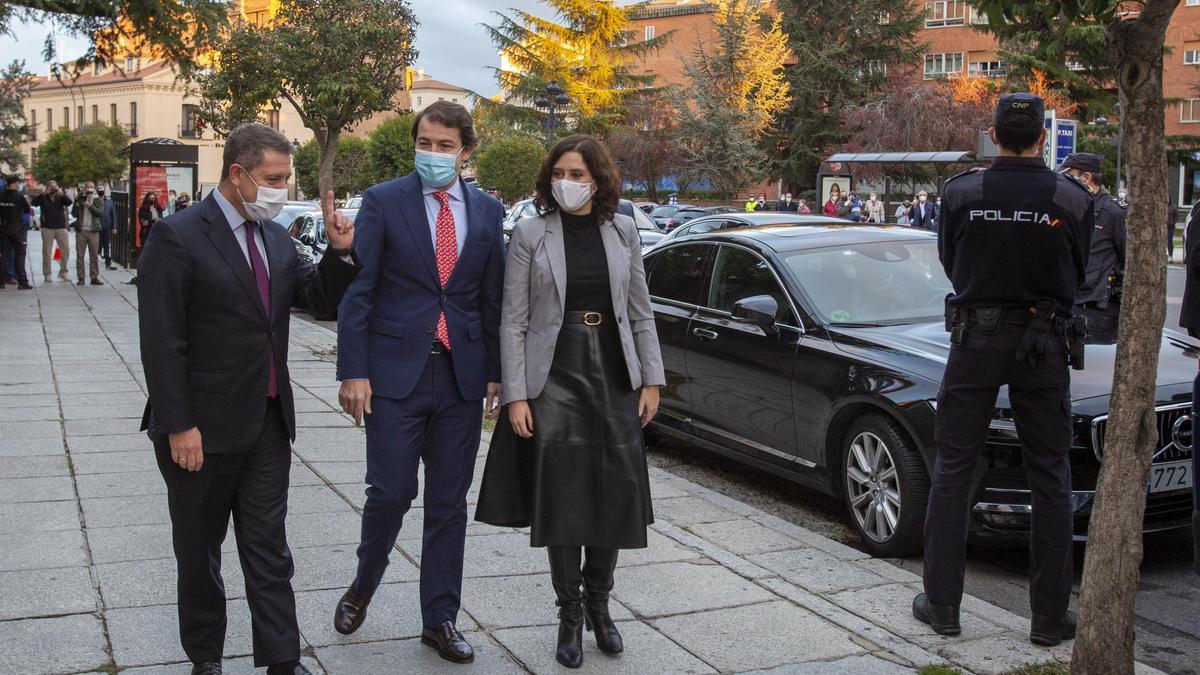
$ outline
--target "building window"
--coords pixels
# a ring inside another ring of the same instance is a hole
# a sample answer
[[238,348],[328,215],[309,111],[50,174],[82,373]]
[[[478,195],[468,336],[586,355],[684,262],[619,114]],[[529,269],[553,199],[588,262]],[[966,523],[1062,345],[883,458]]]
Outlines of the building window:
[[926,13],[925,26],[929,28],[953,26],[960,26],[965,24],[966,10],[966,3],[959,0],[941,0],[926,3]]
[[114,104],[110,104],[110,123],[115,125],[118,121],[117,104],[113,103]]
[[138,117],[137,102],[130,102],[130,121],[127,126],[127,131],[131,137],[138,137]]
[[184,138],[196,138],[200,136],[197,128],[198,114],[198,106],[189,104],[182,105],[182,120],[180,132],[180,136]]
[[99,120],[98,105],[92,105],[91,116],[92,120],[92,124],[99,124]]
[[1200,65],[1200,49],[1190,49],[1184,51],[1184,63],[1187,65]]
[[70,117],[70,113],[69,106],[65,106],[63,109],[63,128],[69,129],[70,127],[69,121]]
[[103,71],[103,65],[99,62],[94,63],[93,76],[97,76],[101,75]]
[[135,72],[138,68],[138,61],[136,57],[132,56],[128,56],[126,59],[125,68],[126,72]]
[[990,22],[988,15],[976,6],[972,5],[970,12],[971,23],[975,25],[988,25]]
[[953,73],[961,72],[963,67],[963,52],[954,52],[952,53],[944,53],[928,54],[925,56],[924,79],[931,79],[941,77]]
[[1200,99],[1194,98],[1180,102],[1180,123],[1195,123],[1200,122]]
[[46,124],[47,134],[51,133],[54,129],[53,124],[53,110],[47,107],[46,114]]
[[30,118],[29,122],[30,128],[30,140],[37,141],[37,113],[36,109],[30,109]]
[[646,25],[644,31],[644,39],[647,41],[653,40],[655,37],[655,25]]
[[1007,75],[1007,68],[1005,62],[998,60],[990,60],[986,61],[981,61],[971,62],[968,67],[968,72],[971,76],[995,78],[1003,77]]
[[82,127],[86,125],[86,120],[84,116],[84,106],[80,105],[81,106],[77,106],[77,112],[76,116],[77,124],[77,128]]
[[418,107],[422,106],[422,99],[421,95],[416,97],[416,102]]
[[280,115],[279,110],[272,109],[272,110],[267,111],[266,125],[278,130],[280,125]]
[[1185,5],[1186,6],[1200,6],[1200,0],[1186,0]]

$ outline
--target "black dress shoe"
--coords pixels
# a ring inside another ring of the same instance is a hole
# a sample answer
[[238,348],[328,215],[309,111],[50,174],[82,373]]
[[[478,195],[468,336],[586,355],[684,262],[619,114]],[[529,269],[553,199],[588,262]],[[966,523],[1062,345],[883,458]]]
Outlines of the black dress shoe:
[[77,282],[77,286],[84,286],[85,284],[85,280],[83,279],[79,279]]
[[32,290],[33,286],[29,284],[20,284],[22,285],[18,285],[18,290]]
[[193,664],[191,675],[222,675],[222,666],[221,662],[217,661],[215,662],[205,662]]
[[950,606],[936,605],[930,602],[925,593],[920,593],[913,599],[912,612],[914,617],[923,623],[930,625],[936,633],[946,636],[958,636],[961,632],[959,617],[959,606]]
[[96,278],[92,278],[90,282],[91,285],[103,286],[103,282],[100,279]]
[[584,619],[583,602],[565,602],[560,605],[559,616],[560,620],[556,652],[556,661],[569,668],[581,668],[583,661],[582,634]]
[[1077,614],[1068,609],[1064,615],[1058,622],[1047,620],[1042,617],[1034,616],[1031,625],[1030,641],[1037,645],[1051,647],[1056,646],[1066,640],[1073,640],[1076,635]]
[[588,592],[583,607],[585,625],[588,631],[593,631],[596,639],[597,647],[603,652],[609,654],[618,654],[623,652],[623,639],[611,617],[608,607],[608,595]]
[[441,658],[451,662],[463,664],[473,662],[474,658],[473,649],[451,621],[447,620],[433,628],[425,628],[422,633],[421,642],[426,645],[435,648]]
[[334,624],[336,632],[346,635],[354,633],[361,625],[365,619],[367,610],[371,597],[355,595],[352,590],[348,589],[336,605]]

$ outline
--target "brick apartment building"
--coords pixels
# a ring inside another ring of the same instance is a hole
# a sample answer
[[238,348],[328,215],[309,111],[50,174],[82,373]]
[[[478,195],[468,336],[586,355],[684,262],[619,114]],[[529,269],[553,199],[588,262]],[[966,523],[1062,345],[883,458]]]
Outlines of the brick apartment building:
[[[925,22],[918,38],[927,45],[923,68],[924,77],[931,79],[962,72],[972,75],[1001,78],[1007,74],[1006,64],[996,55],[997,43],[991,35],[975,29],[987,22],[987,17],[976,11],[972,3],[961,0],[939,0],[932,2],[917,2],[925,9]],[[656,74],[660,83],[687,84],[680,62],[691,54],[698,42],[710,39],[715,33],[713,26],[714,3],[701,0],[655,0],[634,12],[633,21],[637,26],[632,39],[648,39],[675,31],[666,46],[657,53],[647,56],[643,63],[644,72]],[[1200,135],[1200,0],[1182,0],[1168,29],[1164,79],[1165,97],[1182,101],[1168,106],[1164,112],[1167,135]],[[1171,167],[1171,194],[1178,205],[1188,207],[1200,197],[1200,164],[1199,160]]]

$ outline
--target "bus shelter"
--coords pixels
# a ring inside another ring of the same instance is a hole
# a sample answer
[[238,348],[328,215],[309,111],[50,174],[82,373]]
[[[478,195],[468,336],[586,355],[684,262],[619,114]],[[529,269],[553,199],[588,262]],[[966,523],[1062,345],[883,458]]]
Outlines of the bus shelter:
[[178,193],[194,194],[198,186],[198,147],[184,144],[174,139],[162,138],[149,138],[130,144],[126,149],[130,163],[129,192],[113,194],[118,218],[117,233],[112,242],[113,258],[125,267],[136,266],[137,256],[143,244],[140,239],[137,213],[143,198],[150,192],[155,192],[160,205],[166,205],[168,191],[174,190]]
[[[934,152],[835,153],[822,161],[817,180],[817,204],[822,204],[828,200],[830,190],[836,185],[842,193],[854,189],[855,178],[854,169],[863,165],[880,166],[884,167],[884,195],[891,195],[892,181],[887,169],[900,167],[931,166],[937,175],[937,189],[939,193],[950,171],[983,162],[972,151],[941,151]],[[892,215],[893,204],[885,197],[886,214]]]

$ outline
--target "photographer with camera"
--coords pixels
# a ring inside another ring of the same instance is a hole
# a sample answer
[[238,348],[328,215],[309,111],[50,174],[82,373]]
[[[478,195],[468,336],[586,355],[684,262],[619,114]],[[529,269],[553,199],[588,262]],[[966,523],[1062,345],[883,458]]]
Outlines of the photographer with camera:
[[1086,317],[1089,342],[1112,343],[1116,341],[1120,307],[1121,281],[1123,277],[1126,246],[1126,211],[1103,187],[1099,155],[1080,152],[1069,155],[1059,168],[1060,172],[1069,174],[1079,180],[1093,195],[1094,227],[1086,272],[1076,293],[1074,315]]
[[82,286],[85,282],[85,253],[90,267],[90,284],[95,285],[102,285],[99,276],[99,254],[100,234],[102,227],[103,203],[97,195],[94,183],[87,180],[77,199],[74,208],[76,236],[76,255],[77,285]]
[[51,273],[54,246],[56,242],[61,253],[59,278],[66,281],[70,280],[67,272],[70,259],[69,237],[67,229],[66,209],[74,203],[59,187],[57,181],[51,180],[47,182],[45,190],[33,200],[32,204],[40,209],[43,271],[44,281],[49,284],[52,280]]

